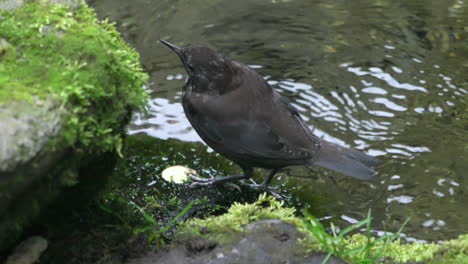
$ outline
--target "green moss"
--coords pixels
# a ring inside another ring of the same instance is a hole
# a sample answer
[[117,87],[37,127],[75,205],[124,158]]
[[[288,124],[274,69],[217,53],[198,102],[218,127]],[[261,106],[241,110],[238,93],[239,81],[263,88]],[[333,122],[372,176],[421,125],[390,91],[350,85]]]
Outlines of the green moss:
[[[320,246],[316,243],[314,238],[304,231],[306,230],[303,220],[295,216],[295,208],[283,207],[283,202],[277,201],[272,197],[265,194],[261,195],[255,203],[249,204],[234,203],[230,208],[227,213],[219,216],[203,219],[195,218],[188,221],[180,228],[179,236],[192,236],[194,235],[201,236],[218,241],[229,241],[233,232],[242,232],[245,225],[257,221],[267,219],[279,219],[296,226],[307,235],[304,241],[311,242],[309,248],[315,250],[319,250]],[[202,229],[208,229],[210,232],[203,234],[199,232]]]
[[434,264],[451,264],[468,263],[468,234],[460,236],[456,239],[445,242],[440,248],[440,249],[434,260],[429,263]]
[[[282,202],[277,201],[273,198],[264,194],[259,197],[258,201],[252,204],[242,204],[236,203],[229,209],[227,213],[219,216],[211,217],[204,219],[193,219],[189,220],[183,225],[179,231],[180,237],[202,236],[206,238],[215,240],[222,243],[230,241],[233,232],[243,232],[243,226],[256,221],[264,219],[279,219],[297,226],[298,230],[305,234],[305,238],[301,241],[301,245],[308,251],[325,251],[325,247],[318,242],[319,240],[313,237],[312,233],[308,231],[304,224],[304,220],[294,215],[295,211],[293,208],[284,208]],[[455,240],[448,241],[442,245],[435,244],[431,243],[427,244],[419,243],[403,243],[399,240],[390,242],[383,240],[378,241],[372,237],[368,237],[362,234],[355,234],[343,240],[337,240],[345,248],[350,251],[365,247],[367,245],[371,245],[370,252],[372,257],[381,251],[380,259],[384,259],[399,263],[420,262],[426,262],[435,264],[450,263],[468,263],[468,235],[461,236]],[[375,263],[370,260],[367,261],[364,258],[360,263]],[[210,232],[199,232],[206,229]]]
[[[425,261],[430,260],[439,249],[439,245],[431,243],[426,244],[420,243],[404,243],[402,244],[400,240],[398,240],[388,243],[384,243],[384,241],[375,243],[375,238],[371,237],[370,241],[373,245],[370,252],[376,253],[382,249],[382,258],[388,258],[398,263],[417,262],[421,262]],[[369,243],[369,238],[362,234],[356,234],[347,238],[345,242],[346,243],[346,247],[350,250],[361,247]]]
[[87,148],[87,152],[98,152],[119,149],[121,145],[121,127],[128,119],[131,110],[143,108],[146,103],[146,95],[141,88],[147,82],[147,76],[140,67],[138,54],[124,43],[114,26],[105,21],[100,22],[96,20],[94,11],[83,2],[80,8],[73,10],[66,6],[53,4],[29,3],[18,9],[12,11],[0,10],[0,104],[15,100],[26,100],[32,103],[51,98],[56,99],[69,114],[64,125],[63,134],[68,144]]

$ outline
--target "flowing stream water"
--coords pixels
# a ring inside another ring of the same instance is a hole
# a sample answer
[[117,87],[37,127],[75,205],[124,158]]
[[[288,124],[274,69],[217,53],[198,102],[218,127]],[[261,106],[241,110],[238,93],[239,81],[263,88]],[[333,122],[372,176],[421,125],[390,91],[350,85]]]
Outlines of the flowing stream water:
[[[323,170],[314,169],[310,171],[294,168],[285,172],[275,184],[284,183],[296,204],[310,207],[318,216],[343,226],[363,219],[371,207],[376,231],[390,230],[396,231],[408,217],[410,221],[403,231],[408,239],[435,241],[452,238],[468,231],[468,64],[468,2],[461,0],[434,1],[428,0],[397,1],[389,0],[260,0],[256,1],[200,0],[136,0],[132,1],[112,0],[90,1],[100,17],[116,22],[125,39],[140,52],[142,63],[151,76],[151,81],[147,89],[150,93],[149,116],[135,115],[128,134],[144,133],[162,139],[173,138],[188,142],[201,141],[185,117],[180,100],[186,74],[178,58],[157,40],[163,38],[179,45],[207,45],[233,59],[247,64],[254,68],[281,94],[288,97],[317,135],[339,144],[352,147],[379,157],[384,162],[375,181],[362,182]],[[289,174],[303,177],[283,177]]]

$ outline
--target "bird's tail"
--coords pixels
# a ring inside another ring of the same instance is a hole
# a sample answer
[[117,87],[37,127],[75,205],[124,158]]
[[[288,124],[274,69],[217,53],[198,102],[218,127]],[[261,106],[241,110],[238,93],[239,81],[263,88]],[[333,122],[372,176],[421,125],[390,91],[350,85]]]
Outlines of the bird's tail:
[[317,156],[312,163],[319,166],[330,169],[343,174],[356,178],[364,180],[372,178],[376,173],[374,169],[380,164],[380,160],[376,158],[359,151],[343,147],[326,141],[322,141],[320,150]]

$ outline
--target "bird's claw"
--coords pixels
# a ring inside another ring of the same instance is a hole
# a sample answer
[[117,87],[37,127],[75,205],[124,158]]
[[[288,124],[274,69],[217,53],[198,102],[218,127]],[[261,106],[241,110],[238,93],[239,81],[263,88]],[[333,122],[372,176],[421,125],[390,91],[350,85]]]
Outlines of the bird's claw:
[[262,191],[267,192],[276,198],[282,200],[284,197],[278,193],[279,189],[279,187],[273,187],[269,185],[264,183],[260,184],[256,183],[253,179],[249,179],[251,183],[250,184],[248,183],[243,182],[243,185],[248,187],[254,190],[258,191]]
[[195,182],[193,183],[206,183],[208,184],[203,184],[203,186],[205,185],[209,185],[214,183],[214,177],[210,176],[210,178],[203,178],[199,177],[194,174],[190,174],[188,175],[191,180]]
[[258,191],[269,191],[270,188],[266,185],[262,184],[258,184],[254,183],[256,184],[245,184],[243,185],[247,186],[252,189]]
[[190,185],[191,188],[203,186],[208,186],[214,184],[214,178],[210,176],[210,178],[203,178],[199,177],[194,174],[190,174],[189,177],[193,182]]
[[241,187],[240,189],[239,185],[232,183],[224,183],[224,186],[231,190],[236,190],[240,192],[241,192]]
[[249,179],[251,183],[250,184],[243,182],[243,185],[247,186],[255,190],[262,191],[276,191],[280,188],[276,187],[273,187],[267,184],[263,183],[259,184],[254,181],[253,179]]
[[228,182],[222,183],[218,183],[216,180],[216,178],[210,176],[210,178],[202,178],[195,175],[189,175],[189,178],[193,181],[190,185],[191,188],[201,187],[204,186],[208,186],[216,184],[221,184],[231,190],[238,190],[240,193],[241,189],[238,185]]
[[192,188],[204,186],[209,186],[213,184],[212,182],[193,182],[188,186]]

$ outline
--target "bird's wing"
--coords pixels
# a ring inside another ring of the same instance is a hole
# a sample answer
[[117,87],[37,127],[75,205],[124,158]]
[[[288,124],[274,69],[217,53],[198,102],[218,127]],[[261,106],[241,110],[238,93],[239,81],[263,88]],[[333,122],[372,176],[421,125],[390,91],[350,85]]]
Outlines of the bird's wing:
[[[303,139],[301,140],[306,140],[310,145],[312,147],[309,147],[310,151],[313,152],[313,156],[317,153],[320,148],[320,139],[312,133],[312,132],[301,117],[299,113],[296,108],[293,107],[290,103],[285,100],[285,98],[278,94],[276,94],[277,101],[281,102],[283,107],[286,107],[287,111],[294,119],[294,121],[291,120],[295,125],[300,127],[295,127],[295,132],[298,133],[304,133],[305,137],[300,137]],[[292,136],[296,136],[298,135],[294,135]]]
[[302,160],[312,158],[313,154],[307,149],[290,144],[288,141],[276,134],[268,124],[263,122],[246,122],[239,120],[234,120],[230,122],[226,122],[221,126],[215,121],[205,117],[205,125],[198,127],[200,134],[208,144],[212,142],[222,146],[225,151],[239,155],[245,155],[257,158],[265,159],[292,160]]
[[[264,113],[264,111],[252,111],[240,110],[238,114],[233,113],[229,114],[223,113],[221,106],[215,106],[211,109],[219,109],[220,117],[210,111],[211,115],[204,111],[199,112],[194,109],[187,109],[191,114],[189,119],[194,127],[205,142],[217,151],[249,156],[255,158],[273,160],[304,160],[312,158],[318,150],[319,146],[319,141],[310,131],[303,122],[295,108],[286,102],[278,95],[277,99],[280,99],[273,110],[278,113]],[[273,120],[277,118],[279,122]],[[248,111],[249,115],[245,115]]]

